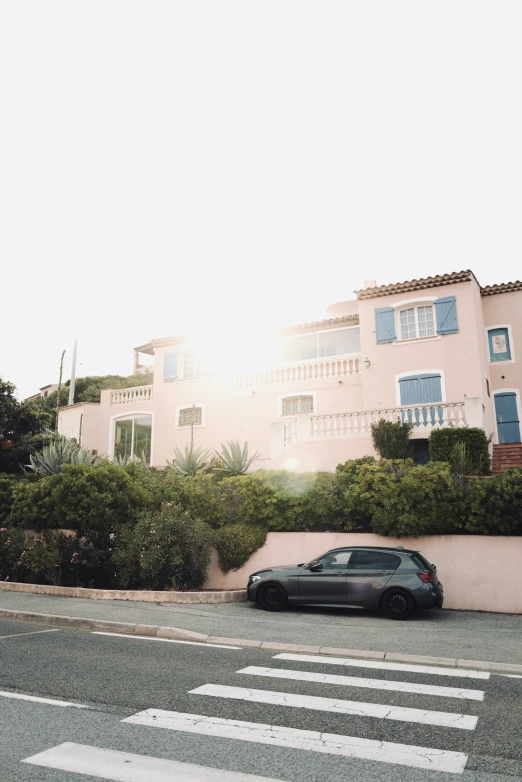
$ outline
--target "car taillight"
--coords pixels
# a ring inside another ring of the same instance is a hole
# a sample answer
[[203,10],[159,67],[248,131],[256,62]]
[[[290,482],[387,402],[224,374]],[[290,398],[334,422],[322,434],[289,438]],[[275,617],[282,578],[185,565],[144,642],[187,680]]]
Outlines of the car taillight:
[[423,583],[428,583],[433,582],[433,574],[428,572],[418,572],[417,574]]

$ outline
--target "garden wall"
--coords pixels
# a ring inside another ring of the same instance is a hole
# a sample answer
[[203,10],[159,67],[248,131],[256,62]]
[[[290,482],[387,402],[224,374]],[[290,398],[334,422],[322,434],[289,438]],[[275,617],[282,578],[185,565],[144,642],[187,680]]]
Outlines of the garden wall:
[[426,558],[437,566],[439,578],[444,585],[445,608],[512,613],[522,613],[522,589],[520,585],[520,564],[522,560],[522,537],[447,535],[399,539],[363,533],[296,533],[277,532],[268,534],[266,544],[253,555],[244,567],[224,575],[218,567],[217,557],[214,553],[205,589],[236,589],[245,587],[249,574],[263,568],[280,565],[291,565],[309,561],[332,548],[354,545],[387,546],[393,547],[397,545],[421,551]]

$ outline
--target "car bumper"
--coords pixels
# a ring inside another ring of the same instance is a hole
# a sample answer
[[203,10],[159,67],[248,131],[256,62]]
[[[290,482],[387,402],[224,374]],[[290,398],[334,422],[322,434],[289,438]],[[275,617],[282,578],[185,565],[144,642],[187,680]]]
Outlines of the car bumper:
[[442,584],[436,584],[438,585],[428,584],[424,585],[421,589],[415,591],[414,595],[416,602],[418,608],[423,609],[442,608],[444,600],[444,597]]
[[255,582],[252,584],[247,585],[247,599],[252,602],[257,602],[257,593],[259,586],[260,582]]

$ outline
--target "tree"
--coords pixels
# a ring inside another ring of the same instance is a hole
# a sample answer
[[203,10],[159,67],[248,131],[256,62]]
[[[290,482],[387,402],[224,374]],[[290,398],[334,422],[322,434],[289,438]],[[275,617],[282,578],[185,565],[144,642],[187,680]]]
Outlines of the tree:
[[0,472],[14,473],[20,471],[22,465],[28,462],[30,455],[43,447],[48,439],[48,431],[52,424],[52,415],[37,402],[33,401],[20,402],[15,395],[16,387],[11,383],[0,378]]

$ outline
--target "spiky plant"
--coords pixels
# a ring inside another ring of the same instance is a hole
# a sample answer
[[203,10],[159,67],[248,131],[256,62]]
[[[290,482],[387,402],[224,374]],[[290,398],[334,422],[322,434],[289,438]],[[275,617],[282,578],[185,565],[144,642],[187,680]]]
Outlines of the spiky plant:
[[60,472],[63,464],[88,465],[97,466],[104,461],[103,457],[97,456],[93,452],[78,445],[76,441],[59,434],[47,445],[39,452],[30,456],[30,464],[26,465],[27,469],[36,474],[43,475],[54,475]]
[[192,444],[185,446],[185,453],[181,452],[177,446],[174,451],[175,456],[171,463],[167,460],[168,467],[180,475],[189,476],[193,476],[199,473],[206,473],[212,470],[214,465],[211,450],[200,447],[194,449]]
[[257,451],[253,456],[249,457],[248,452],[248,443],[246,442],[241,446],[238,440],[233,440],[225,444],[221,443],[221,453],[216,452],[217,460],[214,469],[228,476],[242,475],[246,473],[253,462],[260,456]]
[[131,463],[136,463],[141,464],[144,468],[148,469],[147,459],[144,451],[141,451],[139,456],[135,454],[132,457],[127,454],[115,456],[113,460],[113,463],[120,467],[124,467]]

